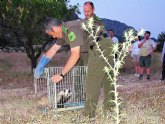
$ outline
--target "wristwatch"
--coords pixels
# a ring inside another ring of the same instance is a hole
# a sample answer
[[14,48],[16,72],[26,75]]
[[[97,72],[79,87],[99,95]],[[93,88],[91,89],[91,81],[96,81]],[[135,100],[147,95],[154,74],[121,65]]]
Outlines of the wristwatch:
[[61,72],[60,76],[64,78],[64,76]]

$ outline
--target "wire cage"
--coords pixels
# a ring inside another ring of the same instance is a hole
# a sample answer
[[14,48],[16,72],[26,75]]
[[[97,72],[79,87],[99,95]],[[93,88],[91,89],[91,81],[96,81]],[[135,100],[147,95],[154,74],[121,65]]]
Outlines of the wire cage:
[[[47,93],[47,79],[48,79],[46,75],[45,70],[43,74],[40,78],[36,79],[38,78],[34,78],[34,85],[35,95],[41,95]],[[34,70],[33,71],[34,73]]]
[[[84,103],[86,98],[85,93],[85,81],[87,73],[87,67],[85,66],[75,66],[70,72],[66,74],[62,81],[55,83],[52,82],[51,77],[56,74],[58,74],[62,72],[62,67],[53,67],[45,68],[45,71],[46,79],[44,79],[41,77],[42,79],[37,79],[35,84],[36,84],[35,89],[37,90],[36,93],[39,91],[38,89],[42,90],[42,92],[46,92],[44,91],[47,90],[47,95],[50,106],[56,109],[61,110],[75,109],[82,108],[84,107]],[[46,88],[41,88],[44,86]],[[45,81],[44,83],[42,82]],[[43,86],[38,86],[41,85]]]

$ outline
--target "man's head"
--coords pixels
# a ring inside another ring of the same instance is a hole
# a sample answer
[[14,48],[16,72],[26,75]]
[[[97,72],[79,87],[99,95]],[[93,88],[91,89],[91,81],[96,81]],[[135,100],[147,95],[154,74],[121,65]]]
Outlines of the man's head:
[[141,41],[141,36],[136,36],[135,39],[135,41]]
[[109,30],[108,33],[109,31],[109,35],[112,39],[114,36],[114,30]]
[[62,38],[62,22],[60,20],[53,18],[48,18],[45,20],[44,29],[46,33],[54,38]]
[[146,31],[144,35],[145,40],[146,39],[149,39],[151,33],[149,32],[151,31]]
[[83,8],[84,14],[86,19],[88,19],[94,15],[94,9],[95,11],[94,4],[92,2],[88,1],[89,2],[85,2]]

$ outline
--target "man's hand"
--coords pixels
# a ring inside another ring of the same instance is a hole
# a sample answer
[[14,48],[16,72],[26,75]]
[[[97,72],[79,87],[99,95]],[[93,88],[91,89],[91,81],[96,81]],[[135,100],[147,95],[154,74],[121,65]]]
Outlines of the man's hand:
[[41,78],[39,77],[43,74],[44,70],[44,67],[48,64],[51,59],[49,58],[43,54],[34,72],[34,77],[38,79],[39,78]]
[[41,75],[42,75],[44,71],[44,67],[41,67],[37,66],[36,70],[35,68],[34,77],[38,79],[39,79]]
[[144,38],[143,43],[145,43],[148,39],[149,38]]
[[53,75],[52,79],[51,77],[52,81],[52,82],[57,83],[63,79],[63,77],[61,75],[57,74],[55,75]]
[[34,73],[34,77],[38,79],[38,77],[39,79],[42,74],[43,74],[45,66],[48,64],[51,59],[56,53],[59,49],[60,49],[61,45],[54,44],[47,52],[46,54],[42,56],[36,68]]
[[143,45],[147,40],[145,37],[142,42],[139,44],[138,43],[138,48],[141,48]]

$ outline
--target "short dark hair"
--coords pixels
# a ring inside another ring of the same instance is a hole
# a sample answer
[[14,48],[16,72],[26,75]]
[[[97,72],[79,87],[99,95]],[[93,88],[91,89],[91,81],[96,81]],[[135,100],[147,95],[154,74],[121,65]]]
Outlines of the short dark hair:
[[114,34],[114,30],[113,29],[109,29],[111,30],[108,30],[108,32],[112,31]]
[[88,1],[84,3],[84,5],[89,4],[91,4],[89,5],[93,8],[91,9],[94,9],[94,5],[93,2],[89,1]]
[[138,36],[139,41],[141,41],[142,37],[141,39],[141,36]]
[[150,37],[151,32],[149,31],[145,31],[145,34],[149,34]]
[[46,18],[44,25],[44,30],[45,32],[50,31],[52,31],[52,27],[55,26],[59,26],[63,23],[61,21],[55,18],[51,18],[53,17],[49,18]]

